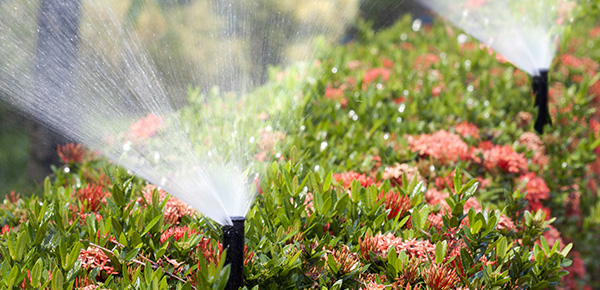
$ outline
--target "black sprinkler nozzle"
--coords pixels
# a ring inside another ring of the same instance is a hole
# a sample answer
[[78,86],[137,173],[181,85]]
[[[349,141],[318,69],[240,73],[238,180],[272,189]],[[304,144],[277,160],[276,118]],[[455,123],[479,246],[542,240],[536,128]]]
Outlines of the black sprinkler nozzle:
[[548,100],[548,70],[539,70],[539,75],[533,77],[532,84],[533,82],[533,93],[535,96],[535,100],[534,107],[537,107],[538,113],[534,126],[534,128],[539,134],[543,134],[544,126],[547,124],[551,125],[551,118],[549,113]]
[[230,290],[236,290],[243,286],[243,271],[244,259],[245,237],[244,233],[245,227],[245,217],[230,217],[232,221],[233,225],[227,225],[223,226],[223,248],[227,250],[226,259],[226,264],[230,264],[230,276],[227,285],[225,289]]

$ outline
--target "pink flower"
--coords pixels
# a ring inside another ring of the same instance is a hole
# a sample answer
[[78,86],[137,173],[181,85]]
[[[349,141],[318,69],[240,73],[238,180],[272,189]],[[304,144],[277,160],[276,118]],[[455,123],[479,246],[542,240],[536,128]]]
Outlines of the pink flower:
[[420,156],[429,157],[435,159],[444,165],[450,165],[455,163],[460,160],[467,160],[472,158],[472,154],[468,145],[462,140],[460,136],[443,130],[441,130],[431,134],[423,134],[416,137],[409,136],[408,141],[409,151],[418,152]]
[[[192,216],[192,217],[196,215],[196,212],[194,208],[182,201],[172,196],[171,196],[167,202],[163,213],[164,217],[166,223],[171,223],[178,224],[181,218],[185,215]],[[158,188],[153,185],[147,185],[142,191],[143,196],[148,203],[152,203],[152,197],[153,191]],[[159,198],[159,202],[161,202],[167,197],[168,193],[162,190],[158,190]],[[137,201],[140,203],[144,203],[144,199],[140,196]]]
[[132,124],[129,129],[129,133],[133,138],[144,139],[149,137],[155,134],[158,130],[162,124],[163,118],[150,113]]
[[480,139],[479,138],[480,131],[477,126],[471,123],[466,122],[462,122],[462,123],[456,125],[455,128],[456,132],[465,138],[472,137],[476,139]]
[[353,181],[354,180],[358,180],[363,187],[367,187],[371,185],[375,184],[375,182],[373,178],[369,177],[364,174],[356,173],[358,172],[348,171],[350,172],[339,173],[333,174],[333,178],[338,182],[342,182],[342,187],[346,189],[349,189]]
[[399,252],[403,251],[410,257],[416,257],[423,261],[426,261],[428,256],[433,258],[435,255],[435,245],[431,244],[428,240],[422,240],[410,239],[406,241],[399,237],[395,237],[391,232],[385,235],[379,233],[372,237],[367,234],[364,239],[359,239],[360,251],[362,256],[366,259],[370,259],[370,255],[369,252],[373,252],[378,258],[387,259],[388,250],[392,247],[395,247],[396,251]]
[[99,268],[100,271],[104,271],[108,274],[120,274],[111,266],[111,262],[107,255],[100,249],[96,247],[91,247],[91,246],[86,249],[80,251],[78,259],[82,261],[81,267],[84,269],[90,269]]
[[497,167],[506,172],[511,173],[520,173],[525,171],[527,167],[527,161],[524,155],[516,152],[514,150],[511,146],[507,145],[503,146],[494,146],[491,142],[487,141],[480,144],[479,149],[483,156],[483,164],[486,169],[493,170]]
[[324,94],[325,98],[330,99],[337,100],[341,99],[344,95],[344,90],[340,88],[335,88],[330,85],[327,85],[326,89]]
[[419,174],[418,168],[405,163],[401,164],[396,163],[393,167],[385,167],[382,177],[384,179],[390,179],[393,185],[402,186],[402,181],[403,175],[406,175],[407,182],[410,184],[415,177],[416,177],[418,181],[424,181],[423,177]]

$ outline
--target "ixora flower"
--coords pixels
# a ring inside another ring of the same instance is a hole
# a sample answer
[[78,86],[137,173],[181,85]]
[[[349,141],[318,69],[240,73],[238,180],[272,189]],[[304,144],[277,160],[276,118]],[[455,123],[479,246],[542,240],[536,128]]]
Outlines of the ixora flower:
[[163,117],[160,117],[151,113],[150,113],[132,124],[129,129],[129,135],[135,139],[143,139],[147,138],[156,134],[163,122]]
[[108,274],[119,274],[111,265],[110,267],[111,262],[110,258],[100,249],[96,247],[91,247],[91,246],[84,250],[81,250],[78,259],[82,261],[81,267],[84,269],[90,269],[98,268],[102,271],[104,271]]
[[[167,223],[178,224],[181,218],[185,215],[192,216],[192,217],[196,215],[196,212],[194,208],[182,201],[172,196],[171,195],[165,206],[164,213],[165,222]],[[148,203],[152,203],[152,195],[154,190],[158,190],[159,198],[159,202],[161,202],[166,198],[168,193],[160,189],[153,185],[147,185],[142,191],[144,198],[140,197],[137,199],[138,203],[143,204],[145,199]]]
[[362,187],[368,187],[374,184],[375,184],[375,180],[373,178],[369,177],[364,174],[359,173],[352,171],[348,171],[350,172],[339,173],[333,174],[333,178],[338,182],[341,182],[342,187],[346,189],[349,189],[353,181],[354,180],[358,180],[360,183]]
[[406,175],[407,182],[412,182],[416,175],[418,181],[424,181],[423,177],[419,174],[418,168],[405,163],[400,164],[398,163],[391,167],[386,167],[382,175],[382,179],[390,179],[393,185],[402,186],[402,179],[403,175]]
[[467,122],[463,122],[458,124],[455,126],[455,131],[462,136],[466,138],[471,137],[477,139],[479,139],[480,135],[480,131],[478,127],[475,125],[471,123]]
[[106,203],[106,199],[110,194],[110,192],[104,190],[103,186],[97,185],[88,184],[84,187],[74,191],[73,196],[83,204],[84,204],[86,210],[90,211],[95,212],[99,211],[102,205]]
[[460,160],[467,160],[472,158],[471,150],[467,144],[462,140],[460,136],[449,132],[445,130],[441,130],[431,134],[423,134],[415,137],[413,136],[408,136],[408,140],[409,150],[416,152],[421,156],[426,157],[430,157],[438,161],[443,164],[453,164]]
[[184,237],[187,232],[188,236],[195,235],[199,235],[199,234],[195,229],[191,229],[186,226],[181,227],[179,226],[174,226],[169,228],[164,232],[163,233],[160,238],[161,243],[163,243],[169,239],[171,237],[172,237],[177,241],[183,237]]
[[409,257],[415,257],[425,261],[430,257],[435,257],[435,246],[426,240],[418,240],[414,239],[404,240],[400,237],[396,237],[391,233],[383,234],[380,232],[374,236],[366,235],[363,239],[359,238],[360,253],[364,259],[371,260],[370,254],[371,252],[381,259],[387,259],[388,251],[393,245],[397,252],[406,252]]
[[423,276],[425,284],[431,289],[436,290],[443,290],[452,289],[460,280],[456,272],[452,268],[439,264],[434,263],[423,271]]
[[85,147],[80,144],[70,143],[63,145],[57,145],[57,152],[60,158],[63,162],[67,164],[72,163],[82,163],[85,153]]
[[519,177],[518,181],[521,183],[522,188],[524,183],[524,191],[528,194],[526,194],[525,198],[529,203],[530,209],[537,210],[543,208],[542,201],[550,198],[550,190],[547,185],[543,178],[536,176],[536,173],[530,172]]
[[501,146],[493,145],[491,142],[488,141],[480,143],[478,150],[483,156],[482,162],[484,167],[489,170],[493,170],[498,167],[502,170],[509,173],[519,173],[524,172],[527,168],[527,160],[522,153],[515,152],[513,148],[508,145]]
[[363,84],[366,85],[370,84],[377,80],[380,76],[383,81],[388,81],[390,77],[391,71],[390,69],[383,67],[378,67],[380,68],[375,68],[371,69],[364,74],[363,79]]

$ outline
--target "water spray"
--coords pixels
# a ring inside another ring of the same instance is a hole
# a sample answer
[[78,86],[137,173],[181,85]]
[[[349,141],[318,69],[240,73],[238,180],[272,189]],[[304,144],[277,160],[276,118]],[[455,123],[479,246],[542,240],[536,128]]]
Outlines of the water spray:
[[549,112],[548,103],[548,70],[544,69],[540,69],[538,75],[533,76],[532,83],[533,89],[533,93],[535,96],[535,100],[534,107],[537,107],[538,113],[534,126],[535,130],[540,134],[543,134],[544,126],[547,124],[551,125],[551,120]]
[[226,263],[230,265],[230,276],[227,285],[225,289],[230,290],[236,290],[242,287],[243,281],[244,250],[245,246],[245,239],[244,235],[245,223],[245,217],[241,217],[231,217],[232,225],[223,225],[223,248],[227,250]]

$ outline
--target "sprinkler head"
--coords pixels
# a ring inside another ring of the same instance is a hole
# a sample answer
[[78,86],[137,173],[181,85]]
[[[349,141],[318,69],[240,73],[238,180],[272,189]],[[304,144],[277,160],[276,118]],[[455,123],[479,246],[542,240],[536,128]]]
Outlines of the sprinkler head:
[[223,248],[227,249],[226,260],[226,264],[230,264],[230,276],[227,285],[225,289],[230,290],[236,290],[242,287],[243,281],[244,252],[245,244],[244,227],[245,221],[245,217],[229,217],[232,221],[233,225],[229,225],[223,226]]
[[539,75],[533,77],[532,83],[533,87],[533,93],[535,96],[535,100],[534,107],[537,107],[538,113],[534,126],[535,130],[540,134],[543,134],[544,126],[547,124],[551,125],[551,120],[549,112],[548,103],[548,70],[546,69],[539,70]]

